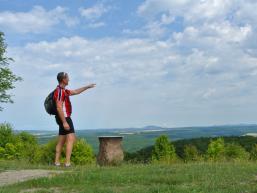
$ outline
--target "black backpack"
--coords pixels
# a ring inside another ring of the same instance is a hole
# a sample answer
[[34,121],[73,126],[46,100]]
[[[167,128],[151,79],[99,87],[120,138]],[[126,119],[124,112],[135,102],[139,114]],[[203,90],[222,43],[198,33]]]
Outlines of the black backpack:
[[56,104],[54,100],[54,91],[52,91],[46,98],[44,104],[45,109],[48,114],[53,115],[57,115],[57,109]]

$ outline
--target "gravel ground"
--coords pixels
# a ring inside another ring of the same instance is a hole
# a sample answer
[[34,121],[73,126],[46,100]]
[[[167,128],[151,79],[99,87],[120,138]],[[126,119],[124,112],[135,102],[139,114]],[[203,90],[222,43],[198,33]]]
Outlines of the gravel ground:
[[41,177],[47,177],[58,174],[64,172],[62,171],[49,170],[37,169],[28,169],[24,170],[8,170],[0,173],[0,186],[8,185],[11,184],[24,181]]

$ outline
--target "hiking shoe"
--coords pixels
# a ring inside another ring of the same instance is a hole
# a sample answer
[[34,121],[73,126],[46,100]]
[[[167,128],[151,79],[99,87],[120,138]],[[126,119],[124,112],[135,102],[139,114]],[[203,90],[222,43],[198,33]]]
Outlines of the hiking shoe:
[[69,163],[65,163],[64,166],[67,167],[71,167],[71,164]]
[[59,163],[54,163],[54,165],[58,167],[62,165]]

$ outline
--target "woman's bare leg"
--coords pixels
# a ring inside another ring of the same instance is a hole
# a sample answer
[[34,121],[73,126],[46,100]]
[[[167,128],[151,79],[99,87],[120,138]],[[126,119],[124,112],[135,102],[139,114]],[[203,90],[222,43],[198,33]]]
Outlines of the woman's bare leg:
[[68,165],[70,164],[70,160],[72,151],[73,145],[76,139],[76,137],[74,133],[69,133],[71,134],[67,134],[66,137],[66,164]]
[[59,164],[60,162],[60,158],[62,149],[66,139],[66,136],[64,135],[59,135],[58,140],[58,142],[56,146],[56,151],[55,160],[55,164]]

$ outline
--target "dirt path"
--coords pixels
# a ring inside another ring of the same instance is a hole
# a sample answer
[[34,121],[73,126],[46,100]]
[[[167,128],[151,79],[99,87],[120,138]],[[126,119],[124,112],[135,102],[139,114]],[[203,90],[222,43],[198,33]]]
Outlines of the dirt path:
[[0,186],[7,185],[19,182],[24,181],[41,177],[46,177],[50,176],[64,172],[65,171],[51,170],[35,169],[32,169],[28,170],[8,170],[0,173]]

